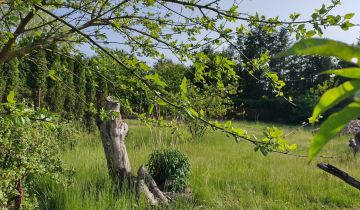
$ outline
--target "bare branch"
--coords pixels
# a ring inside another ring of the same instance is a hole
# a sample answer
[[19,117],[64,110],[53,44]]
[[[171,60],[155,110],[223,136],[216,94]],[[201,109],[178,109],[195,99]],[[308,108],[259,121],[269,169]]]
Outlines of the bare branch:
[[325,171],[330,174],[335,176],[342,180],[353,187],[359,190],[360,190],[360,182],[343,171],[330,164],[322,163],[318,163],[317,166],[321,169]]

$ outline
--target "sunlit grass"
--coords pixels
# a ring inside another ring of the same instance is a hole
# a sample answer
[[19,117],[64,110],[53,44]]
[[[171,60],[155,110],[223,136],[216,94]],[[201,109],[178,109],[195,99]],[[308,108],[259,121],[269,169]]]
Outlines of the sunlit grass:
[[[232,139],[221,133],[209,130],[206,135],[199,139],[188,142],[181,142],[167,130],[151,128],[140,124],[135,121],[131,121],[129,134],[126,142],[134,174],[140,165],[146,163],[149,155],[153,149],[168,147],[176,148],[187,154],[191,161],[192,171],[190,181],[194,197],[194,203],[177,202],[170,209],[331,209],[354,208],[360,206],[360,192],[342,182],[336,178],[326,174],[316,167],[316,163],[322,161],[331,163],[351,174],[352,176],[360,178],[359,161],[351,157],[347,147],[346,136],[339,137],[327,146],[321,154],[338,156],[342,158],[332,159],[317,159],[309,164],[307,158],[299,158],[278,154],[271,154],[265,158],[260,152],[254,152],[252,144],[244,142],[237,143]],[[42,208],[56,209],[146,209],[146,203],[137,204],[132,194],[128,192],[123,192],[119,195],[114,192],[110,178],[108,177],[104,155],[99,136],[94,134],[83,134],[79,143],[73,150],[64,152],[64,161],[70,166],[77,170],[72,183],[68,188],[61,187],[49,180],[41,180],[39,186]],[[295,153],[306,154],[312,135],[310,131],[287,126],[281,126],[285,133],[290,133],[287,140],[298,144],[298,149]],[[247,129],[250,133],[261,134],[263,128],[270,125],[265,124],[245,123],[237,123],[242,127]]]

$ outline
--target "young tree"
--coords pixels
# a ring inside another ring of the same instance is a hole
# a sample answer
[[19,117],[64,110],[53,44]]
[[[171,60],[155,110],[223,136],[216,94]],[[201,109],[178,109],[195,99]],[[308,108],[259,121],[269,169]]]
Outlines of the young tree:
[[[237,73],[240,78],[237,98],[256,99],[266,96],[273,96],[273,89],[271,86],[271,80],[266,79],[269,73],[276,73],[281,76],[281,70],[284,69],[286,63],[285,59],[270,59],[270,57],[279,53],[288,48],[290,41],[290,33],[284,28],[274,28],[273,32],[266,31],[266,26],[262,24],[256,27],[251,27],[245,36],[238,36],[236,44],[230,48],[230,55],[238,62]],[[256,58],[258,61],[256,65],[251,61]]]

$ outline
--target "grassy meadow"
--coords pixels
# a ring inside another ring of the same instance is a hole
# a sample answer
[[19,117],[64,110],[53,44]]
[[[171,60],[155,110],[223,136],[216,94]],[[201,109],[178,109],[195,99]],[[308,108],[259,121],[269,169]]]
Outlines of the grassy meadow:
[[[233,139],[217,131],[208,130],[205,136],[199,139],[187,142],[180,141],[166,129],[151,128],[134,121],[127,121],[130,128],[126,143],[133,171],[136,172],[140,165],[146,163],[149,155],[153,149],[169,147],[176,148],[187,154],[191,162],[191,175],[190,182],[194,198],[192,203],[180,201],[170,205],[169,209],[357,209],[360,205],[360,192],[344,183],[338,179],[327,174],[316,167],[316,163],[321,161],[330,163],[346,171],[354,177],[360,178],[359,160],[352,157],[347,147],[347,137],[343,136],[333,141],[322,151],[322,155],[336,155],[341,157],[336,159],[323,159],[319,158],[308,165],[307,159],[278,154],[271,154],[265,157],[259,152],[254,152],[253,146],[245,142],[236,143]],[[128,192],[122,192],[119,196],[114,192],[111,181],[107,174],[106,163],[99,135],[83,133],[79,143],[73,150],[64,152],[63,158],[68,167],[73,167],[76,171],[71,184],[66,188],[60,186],[50,180],[42,179],[38,182],[39,187],[40,207],[46,209],[149,209],[144,203],[137,204],[133,195]],[[312,134],[305,129],[285,126],[280,126],[286,133],[290,133],[287,140],[298,144],[297,153],[306,154]],[[236,124],[246,129],[251,133],[260,134],[267,124],[245,123],[241,122]]]

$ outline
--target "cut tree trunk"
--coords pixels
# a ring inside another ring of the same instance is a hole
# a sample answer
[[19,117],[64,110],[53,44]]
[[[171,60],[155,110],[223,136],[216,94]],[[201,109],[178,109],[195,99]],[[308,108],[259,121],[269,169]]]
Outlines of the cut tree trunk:
[[105,110],[110,113],[115,113],[115,115],[109,114],[112,116],[109,120],[103,121],[97,120],[97,124],[99,128],[101,136],[108,168],[110,174],[116,185],[117,189],[121,189],[127,180],[127,186],[132,189],[133,184],[136,184],[136,194],[139,199],[140,194],[144,194],[148,201],[152,205],[156,205],[159,203],[167,204],[169,200],[165,194],[161,191],[152,177],[147,171],[144,166],[141,166],[138,171],[138,176],[135,181],[134,177],[131,172],[130,162],[128,156],[125,144],[125,138],[128,131],[128,126],[122,119],[120,113],[120,102],[109,95],[106,99],[106,103]]
[[132,175],[131,172],[131,168],[125,144],[125,138],[128,131],[128,126],[122,119],[120,113],[120,102],[109,95],[106,99],[106,104],[105,108],[108,112],[117,114],[117,116],[109,120],[105,121],[98,121],[97,125],[98,125],[102,139],[105,155],[107,162],[108,169],[111,176],[114,181],[121,189],[126,179],[128,181],[128,185],[130,185]]

